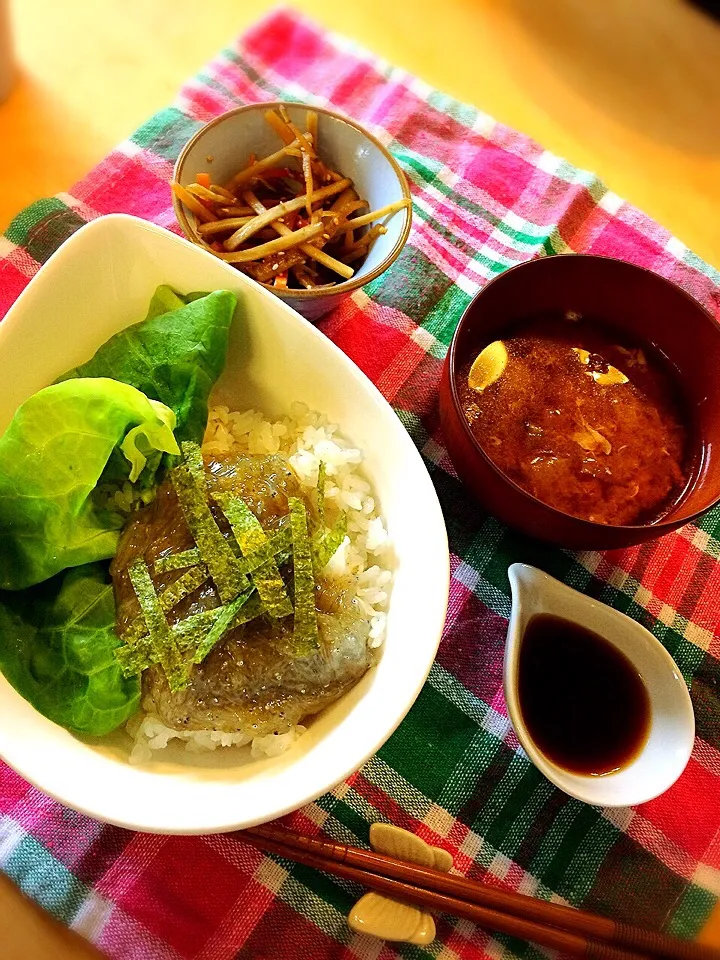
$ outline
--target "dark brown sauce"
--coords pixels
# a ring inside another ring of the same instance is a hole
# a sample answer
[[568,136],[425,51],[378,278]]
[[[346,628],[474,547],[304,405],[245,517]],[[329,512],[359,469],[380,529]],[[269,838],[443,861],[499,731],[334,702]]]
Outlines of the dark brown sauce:
[[596,775],[608,774],[627,766],[643,748],[649,734],[651,715],[647,691],[637,671],[627,657],[601,636],[559,617],[543,614],[532,618],[527,626],[521,647],[519,663],[519,699],[521,712],[529,735],[540,750],[550,761],[572,773]]

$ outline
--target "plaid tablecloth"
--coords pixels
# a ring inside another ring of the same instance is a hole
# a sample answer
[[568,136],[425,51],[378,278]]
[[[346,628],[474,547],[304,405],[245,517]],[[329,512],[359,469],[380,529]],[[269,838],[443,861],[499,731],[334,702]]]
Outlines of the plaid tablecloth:
[[[649,268],[681,284],[720,319],[720,276],[653,221],[606,189],[602,183],[504,125],[282,9],[254,27],[184,87],[174,105],[156,115],[68,193],[39,202],[18,216],[0,242],[0,316],[57,246],[86,220],[114,211],[133,213],[176,231],[167,183],[177,151],[204,121],[239,103],[285,98],[332,105],[365,123],[393,151],[411,180],[415,224],[409,243],[390,272],[351,297],[321,327],[372,378],[397,412],[425,458],[445,512],[452,554],[452,588],[446,629],[431,676],[409,716],[379,754],[350,780],[287,820],[297,829],[365,845],[372,821],[390,820],[449,850],[459,872],[540,897],[551,898],[684,936],[696,936],[720,894],[720,713],[718,695],[720,635],[720,512],[655,543],[616,552],[575,554],[549,549],[504,528],[471,500],[452,472],[438,428],[437,390],[441,364],[458,317],[473,295],[491,277],[520,260],[567,251],[615,255]],[[395,947],[349,933],[345,919],[358,890],[305,868],[266,858],[234,836],[159,838],[101,825],[52,802],[6,767],[0,766],[0,867],[31,896],[67,924],[81,931],[112,957],[128,960],[195,958],[381,958],[535,956],[539,950],[444,917],[431,948]],[[666,795],[634,809],[601,810],[574,801],[551,786],[526,759],[509,725],[501,684],[502,654],[510,603],[507,566],[514,561],[528,561],[646,624],[674,656],[692,691],[699,735],[686,773]]]

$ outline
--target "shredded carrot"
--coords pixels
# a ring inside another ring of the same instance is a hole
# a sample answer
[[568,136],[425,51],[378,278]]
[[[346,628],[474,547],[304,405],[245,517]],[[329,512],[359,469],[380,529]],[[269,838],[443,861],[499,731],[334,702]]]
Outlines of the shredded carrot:
[[207,188],[211,188],[211,179],[209,173],[198,173],[196,176],[196,182],[201,186]]
[[300,214],[296,211],[288,214],[283,218],[283,221],[290,230],[296,229],[297,227],[307,225],[306,221],[300,223]]

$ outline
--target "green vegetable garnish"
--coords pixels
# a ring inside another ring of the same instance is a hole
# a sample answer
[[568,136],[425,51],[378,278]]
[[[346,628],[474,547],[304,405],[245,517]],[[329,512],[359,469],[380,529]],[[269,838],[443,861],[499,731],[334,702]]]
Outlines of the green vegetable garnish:
[[[123,632],[122,639],[126,645],[117,651],[117,657],[127,675],[138,672],[150,666],[154,661],[145,621],[141,615]],[[158,599],[163,613],[168,613],[173,607],[203,584],[210,577],[207,568],[201,564],[188,570],[159,594]],[[293,541],[289,524],[275,533],[256,551],[240,562],[244,572],[251,573],[276,555],[286,560],[290,558],[284,553]],[[189,644],[186,637],[194,637],[211,627],[224,608],[219,607],[192,616],[171,627],[181,649],[186,650]],[[155,573],[184,568],[186,559],[191,559],[194,554],[193,549],[163,558],[155,564]],[[234,620],[233,626],[252,619],[264,613],[264,607],[258,596],[251,595],[246,611],[248,615]],[[177,559],[177,567],[167,564]],[[158,570],[159,564],[163,564],[162,570]]]
[[[168,285],[161,285],[155,292],[152,298],[144,322],[147,331],[148,322],[161,315],[166,314],[172,311],[181,310],[189,301],[186,297],[182,297]],[[97,362],[99,351],[92,360]]]
[[[223,510],[243,555],[247,558],[267,545],[268,539],[259,521],[241,498],[228,494],[217,493],[214,497]],[[255,569],[252,575],[255,586],[268,614],[275,618],[281,618],[289,615],[294,611],[276,562],[271,557]]]
[[249,589],[244,593],[223,607],[211,628],[205,634],[197,645],[192,659],[195,664],[201,663],[210,652],[215,645],[233,625],[236,616],[242,607],[246,605],[253,591]]
[[318,470],[317,493],[316,497],[317,509],[320,529],[324,531],[325,525],[325,493],[326,465],[324,461],[320,461]]
[[[197,637],[205,634],[214,624],[224,608],[220,607],[203,611],[177,623],[170,628],[180,650],[184,653],[190,648],[197,644]],[[132,644],[127,644],[117,649],[116,657],[126,676],[139,673],[156,663],[154,652],[154,648],[149,636],[146,631],[143,635],[139,635]],[[142,628],[146,630],[145,622],[141,618]],[[162,593],[159,597],[162,607]]]
[[320,573],[324,568],[341,545],[347,535],[347,517],[344,513],[334,525],[332,529],[326,532],[322,538],[317,541],[313,541],[312,549],[313,565],[316,573]]
[[326,469],[325,462],[321,460],[318,471],[318,479],[316,491],[316,500],[319,523],[312,542],[312,556],[315,573],[319,574],[324,568],[343,542],[347,534],[347,517],[343,514],[330,530],[326,530],[325,501],[325,491]]
[[236,305],[236,297],[228,291],[216,291],[187,303],[168,287],[160,287],[155,293],[145,320],[121,331],[105,343],[88,362],[68,372],[60,379],[64,381],[72,378],[107,377],[132,385],[151,399],[160,401],[174,411],[177,421],[176,434],[179,440],[201,441],[207,424],[208,400],[213,385],[225,367],[229,332]]
[[112,583],[105,563],[93,563],[66,571],[41,584],[26,590],[0,593],[0,668],[10,684],[44,716],[68,729],[81,734],[101,736],[121,725],[137,710],[140,698],[139,677],[124,678],[115,657],[121,643],[115,632],[115,607]]
[[319,647],[318,627],[315,605],[315,582],[313,572],[311,545],[308,529],[308,521],[306,507],[302,500],[292,497],[288,501],[290,512],[293,543],[294,605],[294,642],[298,656],[307,655]]
[[163,590],[159,598],[162,610],[167,613],[176,605],[205,582],[209,576],[207,568],[202,564],[189,570],[175,581]]
[[177,691],[187,684],[188,670],[175,638],[167,621],[154,587],[148,568],[143,560],[133,562],[129,568],[129,576],[141,608],[148,631],[153,650],[153,659],[162,665],[171,691]]
[[195,566],[201,563],[200,551],[196,548],[192,548],[180,553],[168,555],[157,560],[154,565],[154,573],[161,574]]
[[247,602],[236,614],[231,625],[234,628],[262,616],[265,612],[264,607],[257,593],[253,592]]
[[182,443],[183,462],[172,471],[171,476],[184,516],[201,556],[211,575],[222,601],[227,604],[247,587],[248,583],[229,544],[218,527],[207,503],[207,491],[201,449],[195,442]]
[[[230,292],[181,296],[167,287],[159,287],[144,321],[119,333],[100,348],[89,362],[65,374],[56,385],[41,391],[20,407],[0,442],[0,585],[14,593],[0,593],[0,668],[14,687],[45,716],[71,730],[100,736],[123,723],[137,708],[140,694],[139,677],[122,678],[121,663],[137,674],[143,667],[152,641],[141,617],[123,637],[135,645],[122,645],[115,632],[115,606],[106,564],[94,562],[114,556],[127,513],[152,499],[163,468],[180,456],[174,437],[201,442],[206,427],[209,393],[225,365],[229,331],[237,300]],[[159,603],[166,611],[208,578],[208,571],[198,565],[164,592]],[[220,614],[216,610],[204,625],[209,629]]]
[[125,438],[120,446],[120,450],[131,465],[129,480],[131,484],[136,482],[148,462],[147,450],[154,451],[163,450],[169,453],[180,453],[173,432],[175,425],[175,416],[172,410],[160,402],[149,400],[151,405],[157,416],[157,421],[144,423],[134,427],[126,434]]
[[138,676],[146,669],[153,665],[153,647],[148,635],[140,638],[137,643],[130,645],[124,644],[115,650],[115,658],[124,677]]
[[[167,613],[183,599],[203,584],[210,577],[204,565],[189,570],[162,591],[158,598],[162,612]],[[132,645],[139,642],[147,632],[147,627],[142,616],[131,623],[122,635],[122,640],[127,644]]]
[[196,646],[198,636],[203,635],[215,624],[225,607],[220,606],[194,615],[179,622],[171,627],[180,649],[185,652],[190,648]]
[[251,574],[270,559],[274,558],[277,566],[290,560],[290,549],[292,542],[292,532],[289,524],[280,529],[267,539],[264,543],[251,553],[240,560],[240,567],[244,573]]
[[[265,612],[263,605],[254,589],[249,589],[229,604],[196,614],[170,627],[170,631],[186,663],[200,663],[229,630],[257,618]],[[126,676],[140,673],[157,662],[155,649],[149,636],[140,637],[133,645],[120,647],[116,652],[116,658]],[[181,683],[181,688],[186,686],[190,678],[188,669]]]
[[[292,542],[292,538],[290,526],[282,527],[266,540],[264,544],[247,556],[239,560],[238,567],[243,574],[251,574],[260,566],[275,556],[277,562],[287,562],[289,558],[288,549]],[[161,558],[154,563],[154,573],[161,574],[194,566],[201,563],[200,553],[195,547],[177,554],[171,554]]]
[[[148,462],[141,479],[144,484],[152,483],[160,456],[150,457],[151,451],[179,453],[172,429],[173,411],[149,400],[135,388],[111,379],[84,379],[65,382],[42,389],[21,405],[0,441],[0,588],[17,590],[42,582],[64,569],[112,557],[116,551],[124,516],[98,508],[93,495],[97,485],[116,483],[118,490]],[[121,451],[129,435],[134,438],[127,448],[127,458]]]

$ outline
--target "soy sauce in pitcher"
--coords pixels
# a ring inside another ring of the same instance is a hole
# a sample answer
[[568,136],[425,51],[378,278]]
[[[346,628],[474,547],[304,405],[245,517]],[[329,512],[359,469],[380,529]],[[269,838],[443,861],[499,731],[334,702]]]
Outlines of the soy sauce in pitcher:
[[648,738],[651,716],[649,697],[638,671],[627,657],[602,636],[554,615],[542,614],[531,618],[523,637],[519,662],[519,699],[521,712],[530,737],[550,761],[571,773],[600,776],[612,773],[630,764],[642,749]]

